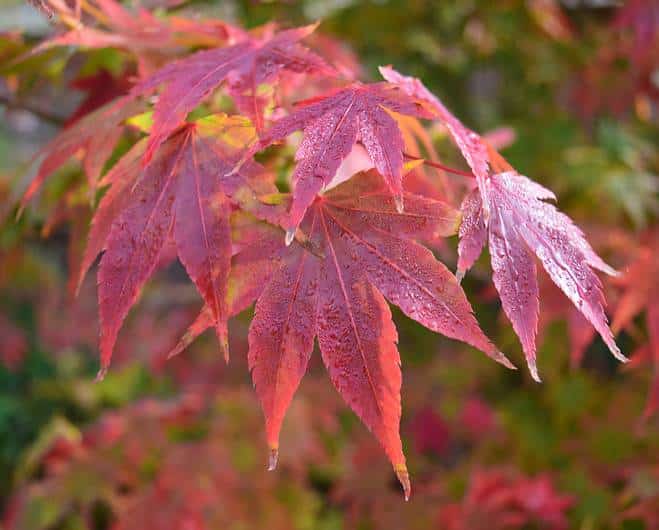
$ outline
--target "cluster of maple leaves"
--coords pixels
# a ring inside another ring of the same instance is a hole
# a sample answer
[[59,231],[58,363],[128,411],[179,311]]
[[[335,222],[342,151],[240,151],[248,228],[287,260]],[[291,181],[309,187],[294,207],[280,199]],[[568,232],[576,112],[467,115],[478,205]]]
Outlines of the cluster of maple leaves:
[[[465,126],[419,80],[382,66],[383,82],[361,83],[344,61],[335,65],[313,50],[315,25],[281,31],[271,25],[247,32],[219,21],[195,21],[173,17],[163,21],[144,10],[132,15],[113,0],[80,1],[72,5],[56,0],[48,4],[70,30],[39,45],[31,54],[56,46],[115,47],[135,54],[135,70],[92,100],[42,152],[37,173],[22,199],[24,207],[49,177],[75,156],[81,158],[91,198],[102,192],[73,282],[78,288],[99,254],[103,253],[97,273],[102,377],[108,368],[122,323],[148,280],[161,265],[178,258],[203,299],[205,306],[173,354],[179,352],[206,328],[214,326],[222,352],[228,360],[227,320],[257,301],[249,335],[249,367],[265,416],[271,468],[276,467],[281,423],[308,364],[316,340],[333,385],[380,442],[409,498],[410,484],[399,433],[402,379],[396,332],[387,300],[425,327],[479,349],[510,369],[514,366],[482,332],[460,281],[488,244],[493,281],[506,314],[523,347],[530,373],[537,381],[536,340],[540,312],[536,261],[621,361],[625,361],[608,326],[602,287],[595,270],[616,274],[592,249],[581,230],[552,204],[554,193],[513,169],[484,138]],[[467,192],[460,204],[449,193],[422,193],[423,186],[411,186],[412,178],[432,186],[439,177],[427,168],[444,166],[419,149],[419,119],[442,122],[470,170],[447,170],[466,180]],[[438,239],[459,233],[457,272],[455,276],[431,251]],[[295,152],[293,172],[281,179],[264,160],[275,143]],[[616,320],[615,330],[623,327],[642,305],[639,295],[629,292],[625,313]],[[134,145],[113,164],[108,163],[121,138],[133,138]],[[205,49],[178,56],[180,45]],[[221,108],[218,95],[230,98]]]

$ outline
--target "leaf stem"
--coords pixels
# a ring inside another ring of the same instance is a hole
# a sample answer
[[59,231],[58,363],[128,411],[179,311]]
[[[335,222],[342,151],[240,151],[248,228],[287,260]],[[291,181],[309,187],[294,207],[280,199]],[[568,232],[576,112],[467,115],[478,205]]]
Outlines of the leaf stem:
[[423,160],[423,163],[431,167],[443,170],[447,172],[466,177],[471,178],[475,178],[472,172],[463,171],[435,162],[422,158],[417,157],[410,155],[407,153],[403,153],[404,157],[408,159],[415,160]]

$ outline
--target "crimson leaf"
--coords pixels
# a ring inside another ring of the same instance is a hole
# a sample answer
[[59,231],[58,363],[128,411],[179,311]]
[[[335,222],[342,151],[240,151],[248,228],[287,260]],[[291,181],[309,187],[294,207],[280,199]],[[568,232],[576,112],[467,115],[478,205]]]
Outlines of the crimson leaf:
[[256,91],[260,84],[273,81],[282,69],[298,73],[320,73],[329,74],[333,72],[321,58],[298,43],[315,29],[314,25],[280,32],[271,37],[256,39],[246,37],[240,42],[232,46],[202,51],[185,58],[170,63],[135,87],[132,93],[137,95],[150,93],[161,85],[165,85],[155,106],[153,129],[144,161],[149,162],[157,148],[199,103],[214,89],[226,81],[239,109],[254,121],[258,131],[262,129],[263,117]]

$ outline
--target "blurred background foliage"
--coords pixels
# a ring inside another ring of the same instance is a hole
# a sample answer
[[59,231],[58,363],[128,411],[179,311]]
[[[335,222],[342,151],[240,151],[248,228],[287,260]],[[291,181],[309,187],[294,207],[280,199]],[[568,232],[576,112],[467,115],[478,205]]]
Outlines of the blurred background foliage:
[[[75,79],[104,69],[118,77],[127,65],[126,55],[110,48],[80,53],[72,48],[54,49],[17,63],[15,59],[54,30],[45,17],[29,4],[0,0],[0,213],[0,511],[5,529],[207,528],[332,529],[440,528],[477,530],[483,528],[659,529],[659,426],[652,394],[653,360],[659,357],[642,314],[620,331],[619,344],[634,359],[630,367],[617,365],[601,342],[572,319],[569,304],[549,288],[543,299],[542,345],[537,356],[544,384],[534,384],[525,371],[509,372],[466,347],[424,330],[396,311],[403,365],[403,436],[413,481],[413,499],[405,504],[382,451],[334,393],[316,356],[284,425],[280,465],[276,473],[265,472],[266,449],[259,407],[252,390],[245,358],[249,313],[231,321],[232,363],[225,367],[214,341],[205,335],[183,355],[165,363],[165,356],[197,313],[199,301],[177,267],[166,268],[151,282],[121,336],[112,370],[103,382],[95,384],[97,324],[93,281],[89,278],[76,301],[67,295],[67,256],[82,243],[90,212],[84,198],[67,195],[62,215],[52,215],[69,181],[80,178],[80,169],[72,164],[48,185],[38,204],[13,221],[16,195],[29,177],[30,158],[86,97],[69,85]],[[203,18],[217,18],[248,27],[276,21],[287,27],[321,19],[320,31],[348,45],[363,68],[363,79],[378,79],[377,65],[392,64],[402,72],[420,77],[468,126],[489,136],[518,170],[556,191],[562,208],[582,226],[598,251],[623,271],[648,251],[650,267],[644,275],[605,284],[613,313],[628,283],[640,282],[659,296],[657,266],[658,155],[659,7],[655,0],[500,0],[424,1],[420,0],[192,1],[143,0],[141,4],[164,18],[169,12]],[[521,366],[522,353],[493,293],[485,260],[464,281],[484,330]],[[464,167],[441,129],[432,132],[440,158],[449,165]],[[450,268],[456,254],[440,251]]]

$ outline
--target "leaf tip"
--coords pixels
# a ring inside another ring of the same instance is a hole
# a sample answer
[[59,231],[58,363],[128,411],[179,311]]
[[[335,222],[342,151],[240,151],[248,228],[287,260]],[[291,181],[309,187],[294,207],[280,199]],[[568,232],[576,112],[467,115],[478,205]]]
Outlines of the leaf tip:
[[529,361],[528,366],[531,376],[535,382],[539,383],[543,382],[539,376],[538,370],[535,361]]
[[604,264],[606,265],[606,267],[602,269],[602,272],[612,277],[616,278],[621,276],[621,272],[608,265]]
[[102,382],[107,374],[108,370],[108,366],[102,366],[98,371],[94,381],[97,383]]
[[395,473],[403,489],[404,498],[407,503],[410,499],[411,493],[411,484],[409,474],[407,468],[405,464],[397,464],[394,468]]
[[496,350],[495,351],[493,356],[494,360],[495,360],[507,368],[513,370],[517,370],[517,368],[507,357],[503,352]]
[[611,352],[616,359],[622,363],[626,363],[630,361],[628,357],[623,354],[615,342],[611,342],[613,343],[609,345],[609,348]]
[[278,448],[274,447],[271,447],[269,454],[268,461],[268,471],[275,471],[278,463],[278,456],[279,458]]

